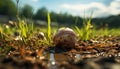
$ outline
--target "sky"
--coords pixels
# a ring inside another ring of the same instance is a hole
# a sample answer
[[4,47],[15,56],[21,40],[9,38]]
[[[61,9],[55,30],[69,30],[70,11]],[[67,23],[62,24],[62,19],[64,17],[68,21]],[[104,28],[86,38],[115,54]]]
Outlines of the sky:
[[[50,12],[53,11],[57,13],[65,13],[72,14],[74,16],[78,16],[82,17],[87,16],[85,17],[90,17],[92,13],[92,16],[93,18],[98,17],[106,17],[112,15],[116,15],[120,14],[120,0],[20,0],[20,6],[24,6],[26,4],[31,5],[33,8],[35,13],[39,8],[44,7],[46,7]],[[15,3],[15,0],[14,1]]]

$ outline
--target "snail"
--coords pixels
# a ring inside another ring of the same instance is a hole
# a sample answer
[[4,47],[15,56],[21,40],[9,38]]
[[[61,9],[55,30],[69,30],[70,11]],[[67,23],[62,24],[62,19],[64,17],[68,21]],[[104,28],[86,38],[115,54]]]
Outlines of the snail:
[[75,47],[75,43],[77,42],[77,36],[75,32],[70,28],[66,27],[62,27],[64,28],[60,28],[56,33],[53,38],[53,42],[56,47],[65,48],[69,48],[70,49]]

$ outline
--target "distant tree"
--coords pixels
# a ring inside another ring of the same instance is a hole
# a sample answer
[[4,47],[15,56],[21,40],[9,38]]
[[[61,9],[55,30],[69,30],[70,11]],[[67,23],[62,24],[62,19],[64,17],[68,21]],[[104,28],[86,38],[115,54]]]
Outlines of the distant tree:
[[26,5],[21,9],[20,13],[22,17],[23,16],[27,18],[31,18],[33,15],[33,9],[30,5]]
[[52,11],[50,14],[51,16],[51,21],[57,22],[57,16],[58,14]]
[[104,18],[96,18],[92,19],[92,20],[97,27],[100,28],[98,27],[103,27],[107,24],[109,28],[119,28],[120,26],[120,15],[114,15]]
[[[70,26],[71,25],[75,25],[76,17],[71,15],[72,14],[64,13],[59,13],[59,14],[55,12],[51,11],[53,12],[50,12],[51,17],[51,21],[56,22],[60,24],[65,24]],[[47,14],[48,10],[44,7],[43,7],[39,9],[38,10],[34,16],[34,19],[37,19],[47,21]],[[78,18],[77,16],[78,20],[77,22],[80,23],[77,25],[81,25],[81,20],[82,20],[79,16]]]
[[120,15],[115,15],[117,16],[111,16],[105,19],[107,20],[104,22],[108,23],[108,26],[112,28],[115,27],[115,28],[120,27]]
[[12,16],[16,16],[17,12],[17,8],[15,4],[12,0],[0,0],[0,14],[3,15]]
[[48,10],[44,7],[43,7],[39,9],[38,10],[34,17],[36,19],[45,20],[46,22],[47,18],[47,14]]
[[62,24],[69,24],[69,27],[71,25],[75,25],[75,22],[76,18],[70,14],[66,13],[59,13],[56,18],[58,19],[56,20]]

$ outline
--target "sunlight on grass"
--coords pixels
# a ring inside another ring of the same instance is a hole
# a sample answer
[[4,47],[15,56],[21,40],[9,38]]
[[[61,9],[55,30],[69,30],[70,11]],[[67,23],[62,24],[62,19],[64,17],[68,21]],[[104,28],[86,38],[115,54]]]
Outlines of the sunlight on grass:
[[50,14],[49,11],[47,15],[48,19],[48,23],[47,34],[49,45],[51,42],[51,23]]
[[20,32],[22,37],[27,38],[27,36],[31,34],[31,32],[32,34],[34,30],[34,26],[33,23],[27,24],[26,20],[22,20],[19,18],[18,17],[19,23],[18,21],[19,25],[18,23],[18,28]]
[[76,30],[78,34],[80,39],[83,40],[88,40],[90,36],[91,32],[92,25],[91,24],[91,18],[84,20],[83,24],[83,28],[79,28],[78,26],[75,26],[75,30]]

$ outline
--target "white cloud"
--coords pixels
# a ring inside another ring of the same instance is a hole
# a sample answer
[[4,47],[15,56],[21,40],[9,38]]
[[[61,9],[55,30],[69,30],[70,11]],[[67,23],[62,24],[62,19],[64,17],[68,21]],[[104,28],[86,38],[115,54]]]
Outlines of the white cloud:
[[38,2],[38,0],[31,0],[34,2]]
[[84,12],[84,10],[86,15],[85,16],[90,16],[91,11],[89,10],[93,10],[93,12],[94,12],[92,17],[98,17],[111,15],[115,15],[120,14],[120,0],[114,0],[109,4],[111,5],[107,5],[109,6],[102,4],[104,3],[93,2],[89,4],[63,4],[59,7],[61,7],[61,9],[69,10],[73,15],[77,15],[84,16]]
[[120,14],[120,0],[116,0],[114,1],[110,4],[109,11],[112,11],[110,13],[114,15]]

